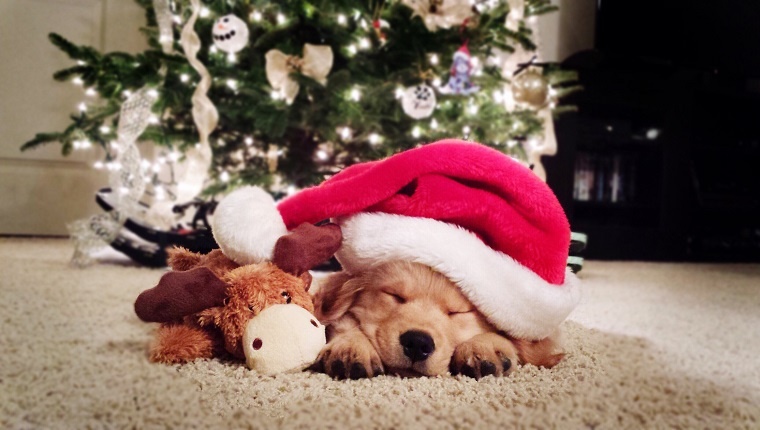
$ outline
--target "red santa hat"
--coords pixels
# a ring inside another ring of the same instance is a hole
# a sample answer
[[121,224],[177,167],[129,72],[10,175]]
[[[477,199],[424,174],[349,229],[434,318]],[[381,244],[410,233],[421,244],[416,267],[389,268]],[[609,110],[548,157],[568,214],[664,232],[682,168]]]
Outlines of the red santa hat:
[[269,194],[258,188],[250,187],[234,191],[219,203],[213,221],[214,236],[225,254],[242,265],[269,259],[277,238],[304,222],[315,223],[331,217],[341,226],[344,240],[336,256],[345,270],[355,273],[384,262],[395,260],[415,261],[432,267],[456,283],[468,299],[497,327],[514,336],[526,339],[541,339],[551,334],[576,306],[580,298],[579,281],[566,267],[571,233],[564,211],[550,188],[525,166],[500,152],[482,145],[454,140],[446,140],[403,152],[383,160],[353,165],[317,186],[303,190],[275,205]]

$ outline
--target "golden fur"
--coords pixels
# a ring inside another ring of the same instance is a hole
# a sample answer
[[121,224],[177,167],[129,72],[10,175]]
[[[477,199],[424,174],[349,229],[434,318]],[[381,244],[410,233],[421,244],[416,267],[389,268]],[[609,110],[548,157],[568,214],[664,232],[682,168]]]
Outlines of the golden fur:
[[342,272],[329,276],[315,295],[315,311],[317,316],[328,328],[328,343],[322,351],[314,368],[339,379],[369,377],[383,373],[439,375],[449,372],[478,378],[489,375],[508,375],[518,362],[550,367],[562,360],[563,354],[555,352],[556,345],[552,337],[536,342],[514,339],[499,331],[486,320],[449,279],[427,266],[405,262],[386,263],[355,277]]

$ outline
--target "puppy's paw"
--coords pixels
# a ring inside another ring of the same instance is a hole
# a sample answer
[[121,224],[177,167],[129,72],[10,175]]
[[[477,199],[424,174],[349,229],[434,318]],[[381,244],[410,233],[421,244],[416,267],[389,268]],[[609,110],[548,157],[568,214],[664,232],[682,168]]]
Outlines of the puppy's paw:
[[450,363],[450,371],[452,375],[460,374],[477,379],[490,375],[501,376],[507,376],[518,363],[517,349],[509,340],[495,333],[485,333],[476,336],[458,346],[455,350]]
[[326,345],[320,353],[315,364],[310,367],[311,370],[323,373],[340,380],[348,378],[353,380],[381,375],[384,373],[383,365],[376,351],[364,334],[356,330],[337,336]]

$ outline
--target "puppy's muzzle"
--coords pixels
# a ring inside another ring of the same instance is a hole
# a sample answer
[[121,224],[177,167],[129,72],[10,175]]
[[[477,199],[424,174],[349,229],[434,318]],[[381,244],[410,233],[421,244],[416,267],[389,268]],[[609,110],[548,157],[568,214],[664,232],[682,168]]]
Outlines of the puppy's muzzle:
[[435,343],[432,337],[428,334],[424,332],[415,330],[410,330],[400,335],[399,339],[405,355],[412,360],[412,363],[425,360],[435,351]]

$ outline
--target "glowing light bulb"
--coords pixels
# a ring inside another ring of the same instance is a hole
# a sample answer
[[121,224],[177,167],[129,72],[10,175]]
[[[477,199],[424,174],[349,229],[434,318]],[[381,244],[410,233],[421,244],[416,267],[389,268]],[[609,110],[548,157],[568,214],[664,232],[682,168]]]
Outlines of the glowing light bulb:
[[237,57],[235,53],[231,52],[229,54],[228,52],[227,59],[228,63],[233,64],[237,62]]
[[464,127],[463,128],[463,134],[466,136],[470,134],[471,130],[470,126],[466,126]]
[[357,53],[357,49],[355,45],[352,44],[347,46],[347,50],[349,54],[350,55],[352,56],[356,54]]
[[159,118],[155,115],[151,115],[150,117],[149,115],[148,122],[151,124],[155,125],[160,123],[160,122]]
[[350,98],[354,101],[359,101],[361,98],[361,91],[357,88],[353,88],[350,93]]
[[188,74],[184,74],[184,73],[180,75],[180,78],[181,82],[186,83],[190,80],[190,76]]
[[84,82],[83,81],[80,77],[76,77],[72,79],[72,83],[79,86],[83,85]]
[[83,102],[78,105],[79,112],[86,112],[87,110],[87,105]]
[[230,180],[230,176],[228,172],[227,171],[223,171],[220,175],[219,178],[221,181],[226,183],[227,182]]
[[438,87],[440,87],[442,83],[441,79],[436,77],[432,82],[433,86]]
[[212,46],[209,48],[209,52],[212,54],[216,54],[218,52],[218,48],[216,46]]
[[278,13],[277,18],[276,17],[278,25],[282,25],[286,23],[286,18],[282,13]]
[[381,136],[376,133],[373,133],[369,135],[369,140],[370,144],[375,145],[381,142]]
[[471,104],[468,108],[468,112],[472,115],[474,115],[478,113],[478,106],[474,104]]
[[237,90],[238,83],[236,80],[232,79],[229,79],[226,81],[226,85],[230,88],[235,91]]
[[251,137],[246,137],[244,140],[244,141],[247,146],[251,146],[254,142],[254,139]]
[[438,129],[439,124],[438,123],[436,119],[432,119],[430,123],[430,125],[431,129],[435,130]]
[[421,134],[421,129],[417,126],[415,126],[412,131],[412,136],[415,138],[419,138]]
[[253,11],[250,16],[253,21],[257,22],[261,21],[262,17],[263,17],[261,13],[258,11]]
[[209,16],[210,14],[210,10],[206,7],[202,7],[199,13],[199,14],[201,18],[205,18]]
[[97,91],[96,90],[92,88],[88,88],[85,92],[85,95],[92,97],[96,96],[97,95]]
[[108,126],[104,126],[106,125],[99,127],[100,132],[104,134],[107,134],[111,132],[111,128]]
[[98,170],[100,170],[104,168],[104,163],[101,161],[96,161],[95,163],[94,161],[93,167]]
[[404,96],[405,92],[405,90],[404,89],[399,87],[395,91],[395,98],[398,99],[402,98]]
[[365,38],[362,38],[359,43],[359,47],[362,49],[366,49],[370,48],[371,44],[369,39]]
[[317,150],[315,156],[321,161],[327,161],[329,158],[329,156],[326,151],[322,150]]
[[342,25],[346,25],[347,23],[347,18],[345,15],[341,14],[339,14],[337,18],[337,20],[338,24]]
[[156,98],[158,98],[159,94],[159,93],[156,89],[152,89],[147,92],[147,94],[148,96],[155,99]]
[[432,54],[430,57],[430,61],[432,65],[437,65],[439,62],[439,58],[437,54]]
[[350,128],[346,127],[343,127],[340,132],[341,138],[345,140],[350,139],[352,133]]

